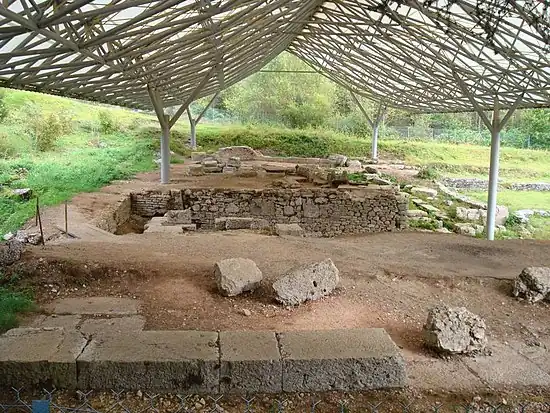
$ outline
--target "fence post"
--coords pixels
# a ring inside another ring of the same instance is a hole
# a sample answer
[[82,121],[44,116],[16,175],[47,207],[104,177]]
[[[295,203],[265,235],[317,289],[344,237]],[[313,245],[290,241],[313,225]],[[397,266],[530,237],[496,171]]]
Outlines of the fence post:
[[32,403],[32,413],[50,413],[50,401],[48,400],[33,400]]

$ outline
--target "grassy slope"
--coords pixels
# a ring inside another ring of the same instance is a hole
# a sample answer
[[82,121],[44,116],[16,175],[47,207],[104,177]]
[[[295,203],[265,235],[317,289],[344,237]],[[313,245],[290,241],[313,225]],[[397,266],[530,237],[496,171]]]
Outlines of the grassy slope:
[[[62,98],[20,91],[6,91],[6,102],[10,111],[10,117],[0,125],[0,130],[9,145],[14,145],[18,155],[7,159],[0,159],[0,183],[13,188],[30,187],[39,198],[42,205],[51,205],[59,203],[80,192],[93,191],[116,179],[126,178],[137,172],[153,168],[152,157],[152,144],[150,140],[136,138],[136,129],[141,125],[150,125],[153,119],[149,116],[122,109],[100,106]],[[38,152],[33,148],[32,139],[24,130],[25,103],[33,100],[43,113],[54,112],[72,113],[73,122],[73,132],[57,139],[55,151],[45,152]],[[9,190],[0,191],[0,234],[15,230],[34,214],[34,202],[21,202],[11,197]],[[99,125],[97,119],[100,110],[109,110],[119,129],[116,133],[105,135],[98,134]]]

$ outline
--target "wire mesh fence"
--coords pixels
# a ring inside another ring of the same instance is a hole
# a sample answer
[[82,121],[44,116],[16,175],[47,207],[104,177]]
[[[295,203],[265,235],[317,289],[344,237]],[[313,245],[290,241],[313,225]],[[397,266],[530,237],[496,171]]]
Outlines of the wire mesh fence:
[[79,391],[75,393],[50,391],[44,390],[41,394],[25,395],[21,389],[14,389],[0,397],[0,412],[9,413],[156,413],[164,412],[179,413],[201,412],[208,413],[246,413],[261,412],[284,413],[288,412],[335,413],[363,412],[368,413],[388,413],[392,412],[405,413],[422,412],[443,413],[448,412],[461,413],[550,413],[550,403],[541,401],[523,401],[507,402],[504,398],[493,397],[492,400],[482,401],[480,397],[474,397],[472,401],[445,400],[439,401],[433,397],[416,398],[409,395],[394,395],[387,393],[375,396],[358,394],[354,396],[340,392],[320,395],[304,394],[288,394],[243,396],[227,395],[199,395],[155,394],[136,392],[87,393]]

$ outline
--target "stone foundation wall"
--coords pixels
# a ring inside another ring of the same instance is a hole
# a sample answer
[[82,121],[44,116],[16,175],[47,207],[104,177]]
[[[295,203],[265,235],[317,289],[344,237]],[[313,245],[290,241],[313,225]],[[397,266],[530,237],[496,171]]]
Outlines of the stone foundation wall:
[[118,227],[127,222],[130,218],[132,210],[132,201],[130,195],[125,195],[120,201],[104,210],[99,218],[95,220],[94,225],[101,229],[111,233],[115,233]]
[[[488,190],[489,181],[475,178],[445,178],[440,181],[446,186],[462,190]],[[516,191],[550,191],[550,183],[514,183],[510,184],[499,184],[499,187]]]
[[191,208],[192,212],[192,220],[201,228],[212,229],[216,218],[225,217],[255,217],[262,218],[272,223],[298,223],[308,232],[326,236],[372,232],[382,232],[405,228],[407,223],[408,195],[400,192],[394,187],[381,187],[374,189],[324,189],[320,188],[310,189],[265,189],[259,190],[247,189],[195,188],[165,192],[152,191],[131,194],[132,213],[145,217],[149,217],[163,215],[167,210]]

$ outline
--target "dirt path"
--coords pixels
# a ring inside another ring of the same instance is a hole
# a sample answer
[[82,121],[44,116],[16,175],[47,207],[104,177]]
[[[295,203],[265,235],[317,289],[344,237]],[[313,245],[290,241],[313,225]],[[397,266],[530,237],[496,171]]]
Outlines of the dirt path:
[[[56,285],[54,271],[48,273],[56,291],[43,296],[44,302],[54,297],[109,294],[135,297],[143,300],[148,329],[269,330],[350,328],[355,327],[385,327],[396,341],[413,352],[420,351],[421,330],[428,308],[440,302],[467,307],[487,319],[493,336],[503,340],[513,337],[522,337],[532,331],[542,334],[549,334],[550,314],[539,306],[527,305],[511,297],[512,279],[517,276],[523,267],[533,265],[550,265],[550,242],[502,241],[492,243],[462,236],[424,233],[397,233],[333,239],[273,237],[244,232],[220,233],[214,233],[174,236],[160,234],[130,235],[119,237],[120,243],[76,242],[33,249],[27,256],[28,260],[62,261],[69,259],[71,271],[77,278],[94,266],[113,268],[113,273],[95,274],[84,289],[73,291],[73,285]],[[274,302],[269,288],[270,282],[294,266],[323,259],[330,256],[341,271],[341,286],[335,294],[323,300],[293,308],[283,308]],[[239,256],[253,259],[264,273],[265,286],[255,293],[233,298],[221,297],[216,291],[212,265],[220,259]],[[243,316],[242,309],[250,309],[252,316]]]

